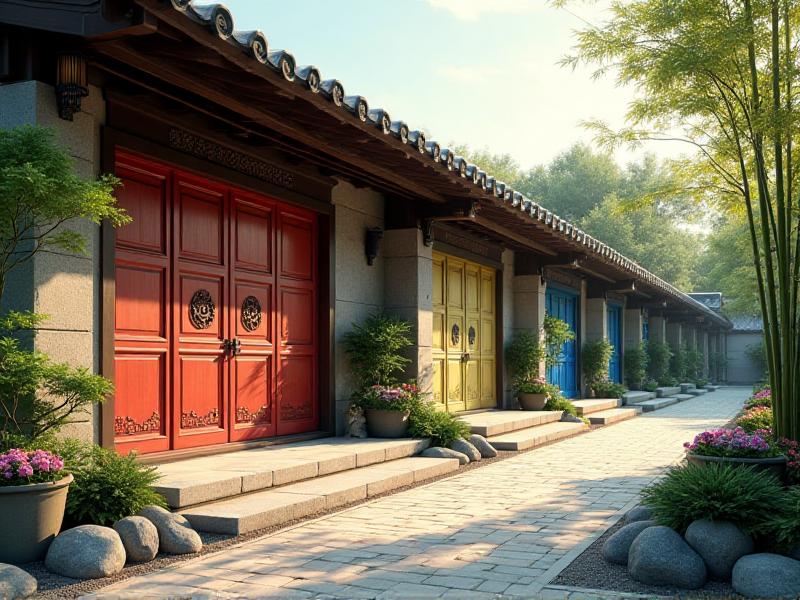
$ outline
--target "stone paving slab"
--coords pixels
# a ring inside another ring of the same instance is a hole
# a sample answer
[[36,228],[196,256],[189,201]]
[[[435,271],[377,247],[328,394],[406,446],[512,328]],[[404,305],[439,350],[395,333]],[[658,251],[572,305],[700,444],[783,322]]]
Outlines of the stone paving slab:
[[680,401],[677,397],[672,396],[672,397],[657,398],[636,403],[634,406],[641,408],[643,412],[652,412],[677,403]]
[[561,422],[553,422],[534,427],[511,432],[487,438],[489,442],[498,450],[521,451],[532,448],[583,432],[587,428],[583,423]]
[[94,598],[161,597],[174,590],[186,598],[207,598],[218,590],[237,598],[497,598],[595,599],[636,597],[592,590],[563,589],[549,585],[553,578],[637,502],[639,492],[684,455],[682,444],[701,430],[727,423],[751,392],[750,388],[722,388],[710,397],[698,397],[608,428],[602,428],[545,447],[300,524],[223,551],[178,564],[164,570],[125,580],[97,591]]
[[605,410],[619,407],[622,402],[618,399],[584,399],[580,400],[573,400],[572,403],[577,410],[578,415],[583,416]]
[[705,395],[709,391],[705,389],[700,389],[694,388],[692,389],[687,389],[686,393],[693,396],[698,396]]
[[625,408],[617,408],[605,410],[590,414],[588,417],[592,424],[607,425],[634,418],[641,412],[635,407],[629,407]]
[[462,415],[460,419],[470,425],[471,432],[488,438],[510,432],[559,421],[562,415],[562,411],[533,411],[511,410],[493,410]]
[[174,508],[182,508],[272,487],[411,456],[419,453],[429,445],[427,440],[402,439],[396,440],[340,438],[329,438],[261,448],[257,448],[157,465],[158,470],[162,477],[155,489],[164,495],[169,505]]

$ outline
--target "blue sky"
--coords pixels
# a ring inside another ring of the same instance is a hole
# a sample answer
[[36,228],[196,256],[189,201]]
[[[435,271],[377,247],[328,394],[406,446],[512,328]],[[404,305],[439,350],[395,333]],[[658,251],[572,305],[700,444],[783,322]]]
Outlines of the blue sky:
[[[293,53],[299,65],[315,64],[324,78],[340,79],[347,94],[365,95],[371,108],[382,107],[396,120],[405,120],[412,129],[421,128],[442,144],[456,142],[512,154],[524,168],[546,162],[578,140],[591,142],[591,135],[581,127],[581,121],[598,118],[620,127],[632,91],[617,87],[611,78],[593,81],[589,69],[574,71],[555,64],[574,45],[573,31],[583,26],[582,18],[596,23],[605,17],[601,7],[576,5],[569,12],[553,8],[544,0],[226,0],[238,29],[260,29],[266,34],[271,48],[284,48]],[[655,144],[646,148],[663,156],[676,154],[676,148]],[[636,158],[642,151],[620,151],[616,157],[623,162]]]

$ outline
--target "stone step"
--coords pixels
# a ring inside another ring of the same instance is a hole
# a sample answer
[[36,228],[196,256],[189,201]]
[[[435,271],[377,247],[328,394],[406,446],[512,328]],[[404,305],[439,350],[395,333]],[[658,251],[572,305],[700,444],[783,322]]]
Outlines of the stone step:
[[655,398],[655,393],[651,392],[643,391],[628,391],[622,395],[623,404],[634,404],[643,401]]
[[699,396],[707,393],[709,392],[705,389],[700,389],[695,388],[691,389],[688,389],[686,393],[691,395],[694,396]]
[[154,488],[163,495],[171,508],[181,508],[339,472],[416,455],[429,446],[428,440],[402,439],[384,439],[327,438],[276,446],[256,448],[156,465],[161,478]]
[[673,387],[669,386],[667,387],[660,387],[656,388],[656,398],[662,398],[669,397],[681,393],[681,389],[680,386],[675,386]]
[[673,397],[678,399],[678,401],[682,402],[693,398],[696,397],[690,394],[678,394]]
[[620,407],[621,402],[617,399],[585,399],[581,400],[573,400],[572,403],[576,407],[578,415],[583,416],[603,410]]
[[620,408],[610,409],[591,414],[588,418],[592,424],[603,425],[607,425],[636,417],[641,412],[634,407],[628,408]]
[[719,387],[719,386],[711,384],[707,384],[705,387],[705,388],[708,392],[712,392],[716,391]]
[[569,422],[552,422],[541,425],[510,432],[487,438],[489,442],[498,450],[515,451],[521,451],[578,434],[586,430],[587,426],[583,423]]
[[670,397],[651,399],[643,401],[631,406],[640,407],[643,412],[652,412],[677,403],[680,401],[676,396],[672,396]]
[[563,411],[533,411],[511,410],[491,410],[489,411],[479,412],[461,415],[460,419],[470,425],[471,432],[487,438],[540,425],[560,421]]
[[681,393],[688,393],[689,390],[694,389],[695,389],[695,385],[692,383],[681,383],[680,386]]
[[178,511],[198,530],[213,533],[240,535],[260,529],[279,525],[353,502],[366,499],[385,492],[452,472],[459,468],[458,459],[440,458],[409,457],[300,482],[277,488],[264,490]]

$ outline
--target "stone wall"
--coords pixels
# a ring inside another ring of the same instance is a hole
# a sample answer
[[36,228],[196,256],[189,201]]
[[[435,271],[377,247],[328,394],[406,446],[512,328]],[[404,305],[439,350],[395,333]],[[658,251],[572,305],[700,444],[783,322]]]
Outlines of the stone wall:
[[[87,368],[95,372],[100,371],[100,235],[98,226],[83,220],[70,223],[70,228],[83,234],[87,240],[87,254],[83,256],[52,254],[41,254],[19,269],[8,286],[7,307],[47,314],[49,318],[36,333],[33,347],[50,355],[53,360]],[[68,150],[74,161],[75,169],[80,176],[88,178],[98,176],[100,169],[100,128],[105,119],[105,105],[100,89],[90,86],[89,96],[83,99],[81,112],[75,114],[72,122],[58,118],[54,89],[50,86],[33,80],[0,86],[0,127],[7,129],[26,124],[46,126],[54,131],[58,142]],[[84,423],[76,423],[65,428],[64,435],[99,441],[99,410],[95,409]]]
[[727,347],[727,383],[731,385],[749,385],[764,380],[764,375],[748,356],[747,350],[748,346],[761,344],[764,336],[760,333],[740,332],[733,332],[726,335]]

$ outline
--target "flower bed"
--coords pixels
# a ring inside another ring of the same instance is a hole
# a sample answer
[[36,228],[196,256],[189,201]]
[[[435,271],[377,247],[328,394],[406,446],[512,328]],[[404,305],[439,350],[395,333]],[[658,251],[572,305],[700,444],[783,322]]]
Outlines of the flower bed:
[[767,406],[759,405],[748,409],[741,415],[735,419],[736,426],[740,427],[749,433],[753,433],[757,431],[769,431],[771,436],[773,417],[773,412],[771,408]]
[[784,453],[781,446],[772,440],[771,430],[758,430],[750,434],[739,426],[734,429],[719,429],[703,432],[697,435],[691,443],[687,442],[684,446],[689,454],[705,456],[745,458],[768,458],[780,456]]

